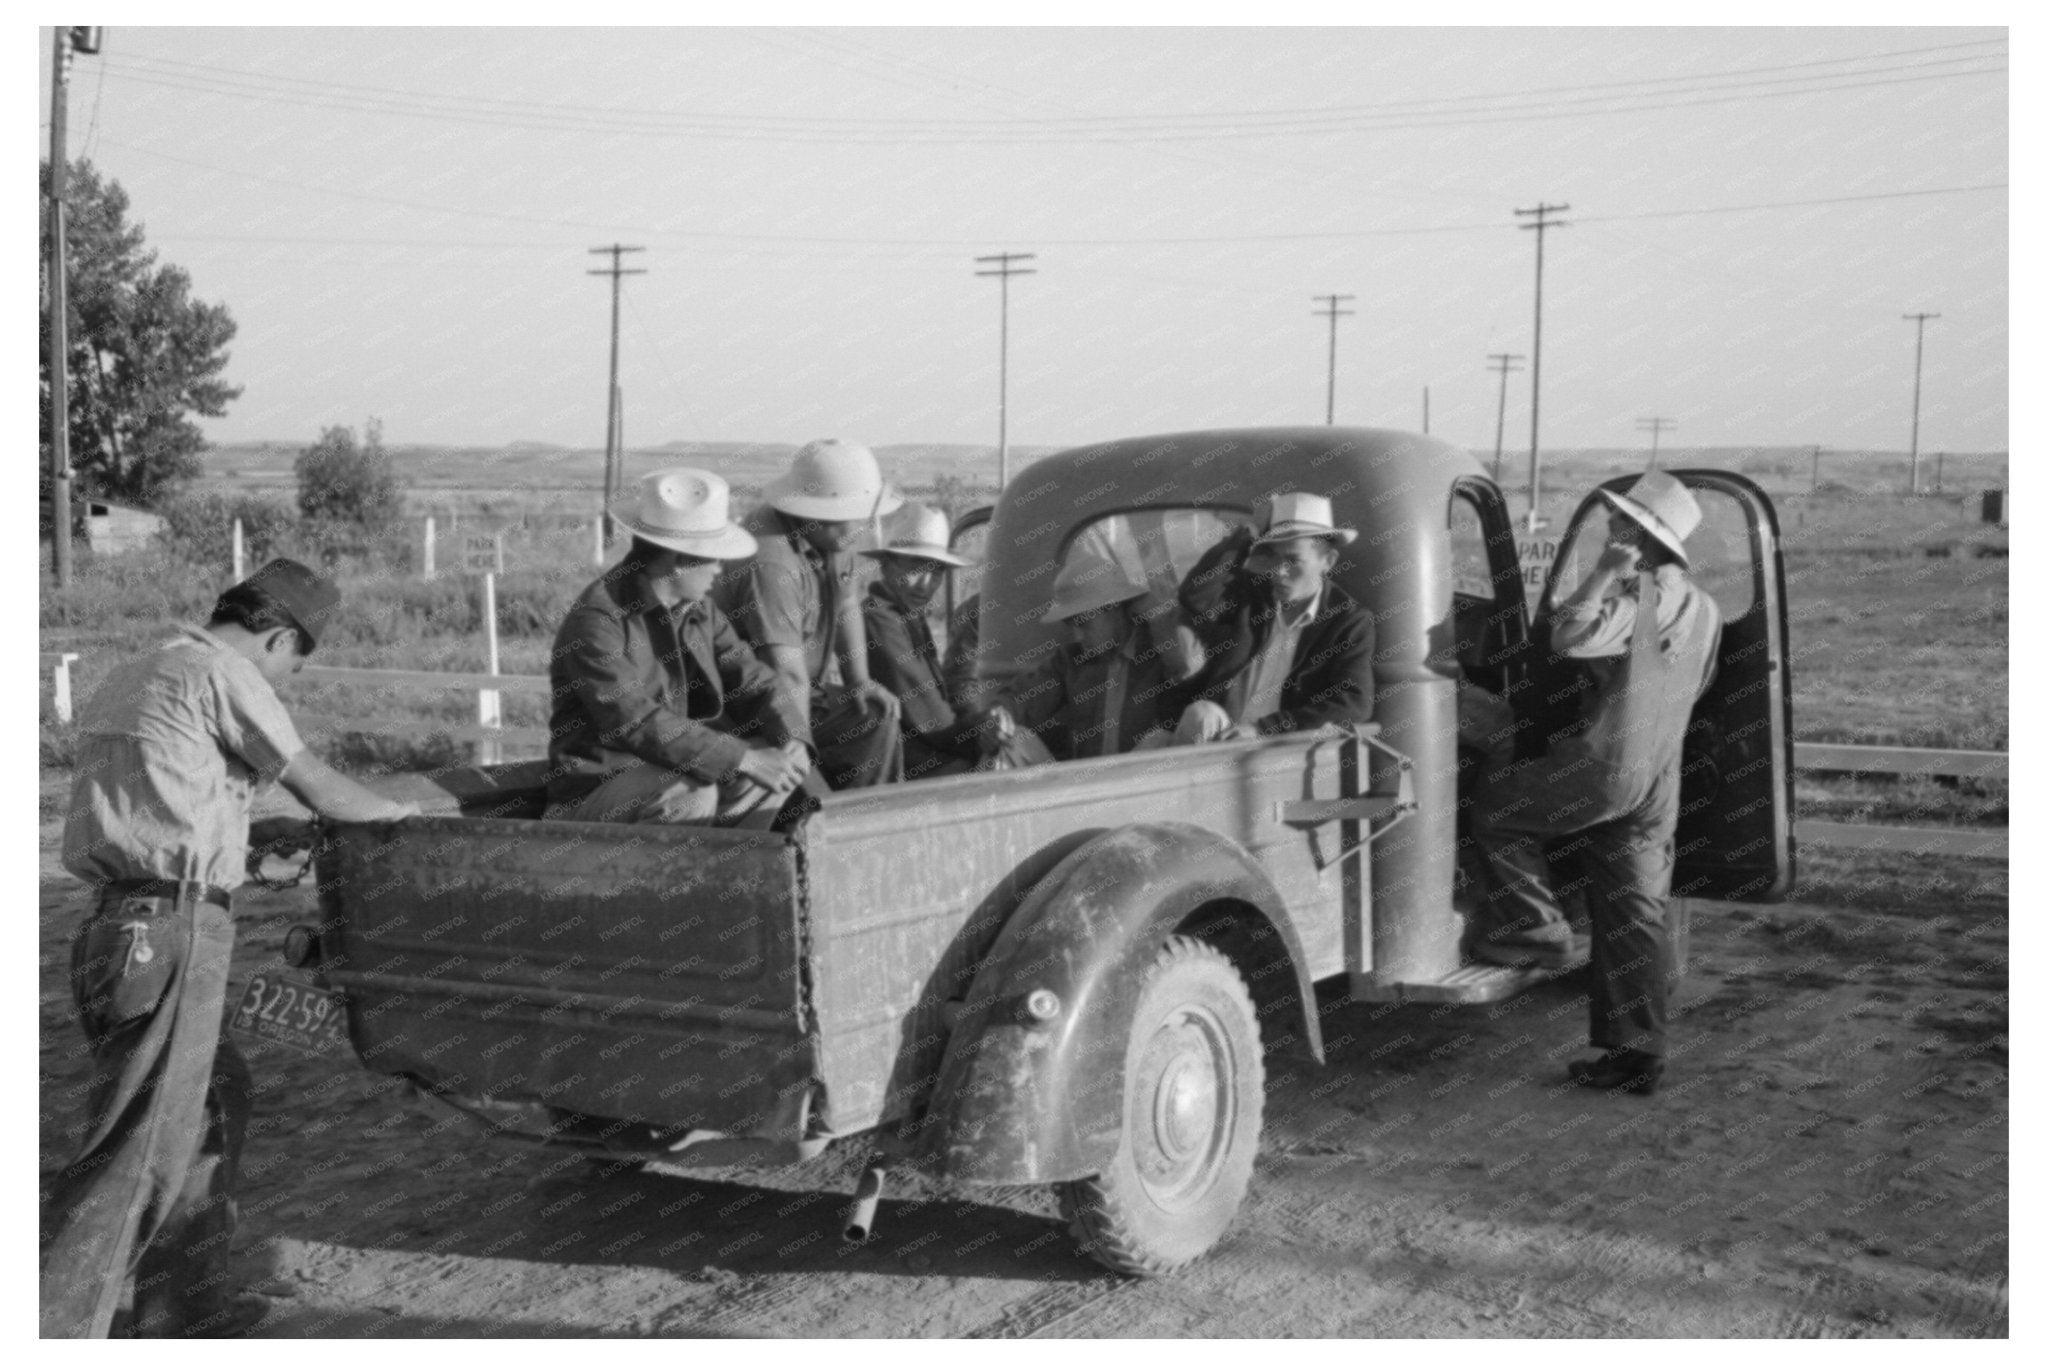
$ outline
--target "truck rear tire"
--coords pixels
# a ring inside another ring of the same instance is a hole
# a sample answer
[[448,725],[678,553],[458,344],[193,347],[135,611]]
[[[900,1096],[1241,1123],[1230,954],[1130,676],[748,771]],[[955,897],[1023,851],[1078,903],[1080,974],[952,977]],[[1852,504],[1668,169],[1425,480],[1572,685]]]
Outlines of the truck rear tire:
[[1136,1276],[1155,1276],[1178,1270],[1209,1251],[1226,1231],[1248,1188],[1262,1125],[1264,1076],[1258,1022],[1247,986],[1228,958],[1215,948],[1191,937],[1173,937],[1164,944],[1144,974],[1124,1059],[1124,1123],[1116,1157],[1104,1173],[1059,1187],[1060,1205],[1081,1248],[1110,1269]]

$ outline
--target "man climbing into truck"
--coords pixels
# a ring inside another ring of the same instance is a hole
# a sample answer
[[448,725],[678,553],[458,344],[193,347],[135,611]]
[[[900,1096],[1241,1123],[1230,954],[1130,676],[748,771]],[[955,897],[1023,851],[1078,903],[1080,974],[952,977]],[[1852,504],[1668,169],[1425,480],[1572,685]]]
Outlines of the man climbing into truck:
[[1575,859],[1585,872],[1591,933],[1590,1036],[1601,1057],[1572,1063],[1567,1072],[1575,1084],[1648,1096],[1656,1090],[1664,1068],[1667,1001],[1674,967],[1666,920],[1679,809],[1682,748],[1692,708],[1711,682],[1721,634],[1721,615],[1713,598],[1691,581],[1685,541],[1702,519],[1701,507],[1684,483],[1654,470],[1620,493],[1600,491],[1610,508],[1606,544],[1591,572],[1551,613],[1550,659],[1534,695],[1563,700],[1577,715],[1550,718],[1547,753],[1518,761],[1512,746],[1498,746],[1479,775],[1473,825],[1487,883],[1473,955],[1488,963],[1561,969],[1576,965],[1578,950],[1550,879],[1544,843],[1559,836],[1578,835]]

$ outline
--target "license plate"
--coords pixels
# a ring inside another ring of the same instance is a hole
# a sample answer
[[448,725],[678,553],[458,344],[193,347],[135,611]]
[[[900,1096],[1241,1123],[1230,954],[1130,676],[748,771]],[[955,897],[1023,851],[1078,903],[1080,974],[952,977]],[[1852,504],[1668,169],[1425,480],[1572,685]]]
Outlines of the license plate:
[[347,1042],[345,1006],[340,995],[306,983],[258,973],[251,975],[229,1021],[231,1029],[311,1053],[324,1053]]

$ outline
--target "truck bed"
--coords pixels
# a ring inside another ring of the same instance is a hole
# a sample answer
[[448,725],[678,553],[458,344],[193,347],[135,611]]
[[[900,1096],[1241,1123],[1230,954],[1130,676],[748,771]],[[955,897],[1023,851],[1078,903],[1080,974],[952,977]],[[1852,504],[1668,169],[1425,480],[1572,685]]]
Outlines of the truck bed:
[[946,1041],[947,1002],[959,999],[1006,918],[1037,879],[1093,836],[1127,824],[1180,820],[1229,837],[1253,853],[1289,904],[1303,911],[1304,948],[1317,977],[1344,970],[1340,875],[1327,839],[1281,821],[1281,803],[1337,795],[1337,743],[1293,738],[1133,755],[835,793],[791,833],[536,821],[537,803],[501,782],[475,783],[419,820],[344,829],[320,855],[322,979],[349,995],[351,1038],[366,1066],[408,1076],[448,1098],[606,1119],[666,1135],[692,1130],[800,1141],[915,1115],[929,1094]]

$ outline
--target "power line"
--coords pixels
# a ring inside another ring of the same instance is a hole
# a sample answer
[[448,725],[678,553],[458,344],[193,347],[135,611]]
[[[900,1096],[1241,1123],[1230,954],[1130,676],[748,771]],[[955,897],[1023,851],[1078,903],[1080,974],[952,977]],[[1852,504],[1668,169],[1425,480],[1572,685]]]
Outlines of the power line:
[[[722,241],[771,244],[935,248],[986,246],[988,238],[886,238],[721,232],[712,230],[672,229],[547,218],[417,201],[311,184],[241,168],[221,166],[110,138],[101,141],[159,160],[330,197],[440,213],[554,228],[630,232],[675,241]],[[1045,245],[1083,247],[1229,244],[1286,241],[1354,240],[1380,237],[1499,231],[1498,221],[1310,232],[1226,234],[1202,236],[1038,239]],[[1586,217],[1576,222],[1609,223],[1674,217],[1812,207],[2009,189],[2008,181],[1841,196]],[[350,241],[367,239],[287,238],[249,239],[233,235],[176,234],[181,240],[261,240]],[[155,232],[152,237],[167,239],[174,234]]]
[[[1844,66],[2003,45],[2005,40],[1993,38],[1791,63],[1731,68],[1699,73],[1346,105],[1147,114],[1071,115],[970,120],[919,118],[824,118],[808,115],[755,114],[512,100],[331,81],[135,54],[114,65],[135,75],[203,82],[211,76],[223,92],[252,91],[269,96],[299,88],[316,95],[381,103],[385,108],[509,117],[548,117],[580,119],[674,120],[697,129],[807,131],[820,127],[885,132],[988,132],[1010,129],[1205,128],[1240,120],[1293,121],[1371,117],[1392,113],[1456,112],[1455,106],[1542,97],[1551,105],[1568,96],[1611,99],[1645,98],[1665,93],[1658,87],[1705,86],[1708,91],[1760,84],[1731,78]],[[1975,52],[1921,62],[1777,78],[1782,81],[1843,79],[2002,58],[2003,52]],[[792,35],[879,66],[886,62],[952,75],[911,59],[863,53],[856,45],[829,42],[822,34]],[[1992,74],[1989,69],[1952,75]],[[1702,93],[1697,89],[1667,93]]]
[[[594,117],[560,107],[483,109],[394,98],[292,91],[292,87],[190,77],[123,65],[115,78],[170,89],[321,109],[368,113],[503,128],[719,139],[742,142],[791,142],[875,145],[1098,144],[1227,140],[1282,136],[1404,131],[1626,114],[1999,74],[2006,66],[1851,80],[1870,73],[1845,72],[1807,79],[1793,89],[1745,89],[1784,81],[1745,82],[1672,94],[1706,94],[1708,98],[1669,98],[1660,93],[1597,96],[1483,110],[1418,110],[1409,114],[1356,112],[1289,114],[1283,118],[1251,123],[1192,122],[1212,115],[1102,116],[1100,122],[1032,120],[934,122],[829,120],[767,123],[766,118],[802,119],[808,116],[621,113]],[[1903,71],[1950,63],[1934,62],[1893,69]]]

